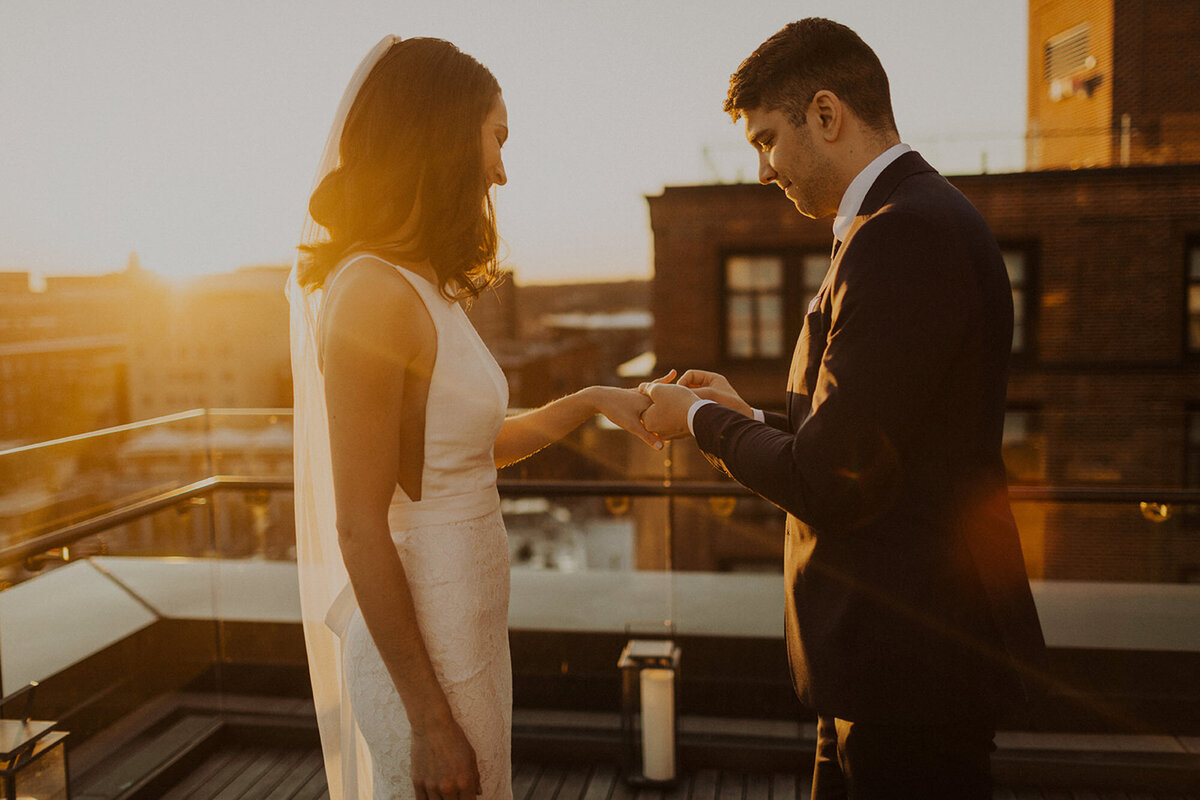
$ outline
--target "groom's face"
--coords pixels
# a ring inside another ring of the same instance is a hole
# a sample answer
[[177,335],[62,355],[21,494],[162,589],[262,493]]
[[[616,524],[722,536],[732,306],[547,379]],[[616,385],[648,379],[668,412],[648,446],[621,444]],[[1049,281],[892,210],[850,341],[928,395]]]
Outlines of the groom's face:
[[819,148],[810,124],[815,118],[815,112],[810,110],[803,124],[796,125],[782,109],[759,109],[748,109],[744,113],[746,138],[757,152],[759,161],[758,178],[762,184],[776,183],[801,214],[815,219],[836,213],[841,194],[835,192],[833,166],[827,156]]

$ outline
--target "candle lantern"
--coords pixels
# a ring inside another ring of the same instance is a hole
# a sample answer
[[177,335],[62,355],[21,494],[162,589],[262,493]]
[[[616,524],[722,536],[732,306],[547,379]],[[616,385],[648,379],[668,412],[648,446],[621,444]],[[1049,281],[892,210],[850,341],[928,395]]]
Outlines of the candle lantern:
[[626,782],[637,786],[662,787],[673,785],[677,777],[676,755],[680,648],[672,639],[631,638],[623,649],[618,662],[622,680],[621,732]]
[[28,693],[26,712],[23,719],[0,719],[0,780],[3,784],[3,800],[70,800],[69,781],[65,743],[69,733],[54,730],[57,722],[32,720],[28,713],[36,681],[0,701],[0,707]]

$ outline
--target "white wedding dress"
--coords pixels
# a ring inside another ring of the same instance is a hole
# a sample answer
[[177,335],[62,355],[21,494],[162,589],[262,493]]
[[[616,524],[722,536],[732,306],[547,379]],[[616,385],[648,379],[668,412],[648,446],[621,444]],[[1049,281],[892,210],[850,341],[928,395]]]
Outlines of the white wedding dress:
[[[509,589],[509,550],[496,487],[493,445],[504,418],[508,397],[506,379],[458,303],[448,300],[424,277],[397,265],[396,270],[415,288],[428,310],[436,332],[437,348],[425,413],[425,451],[420,500],[414,502],[397,486],[389,512],[389,526],[406,572],[424,642],[455,717],[475,750],[485,800],[511,799],[511,718],[512,684],[507,625]],[[331,603],[324,622],[340,643],[340,665],[324,665],[340,673],[340,755],[344,800],[371,796],[376,800],[413,797],[410,770],[411,731],[398,693],[354,602],[348,583]],[[327,281],[324,296],[337,279],[367,255],[347,260]],[[318,669],[309,643],[314,679]]]

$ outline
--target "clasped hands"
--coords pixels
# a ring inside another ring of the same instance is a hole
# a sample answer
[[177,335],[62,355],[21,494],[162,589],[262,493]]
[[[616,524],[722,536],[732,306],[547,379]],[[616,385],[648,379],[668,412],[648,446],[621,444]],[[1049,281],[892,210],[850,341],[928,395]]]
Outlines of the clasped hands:
[[698,400],[711,400],[749,417],[753,415],[753,408],[741,398],[724,376],[717,373],[694,369],[686,371],[676,381],[676,371],[673,369],[665,375],[653,381],[642,383],[637,390],[649,398],[650,403],[641,414],[641,421],[646,430],[664,440],[683,438],[690,435],[687,416],[690,409]]
[[602,386],[594,386],[584,390],[594,413],[601,413],[615,424],[636,436],[652,447],[661,448],[664,441],[690,436],[687,417],[689,409],[697,400],[711,400],[749,417],[754,415],[753,409],[736,392],[725,377],[717,373],[700,370],[688,370],[676,380],[677,372],[673,369],[663,376],[640,385],[636,390]]

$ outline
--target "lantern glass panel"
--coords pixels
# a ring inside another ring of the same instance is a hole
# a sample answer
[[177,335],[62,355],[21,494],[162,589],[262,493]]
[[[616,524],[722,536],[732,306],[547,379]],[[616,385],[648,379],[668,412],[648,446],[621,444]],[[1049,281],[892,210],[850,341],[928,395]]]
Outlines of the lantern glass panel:
[[66,733],[51,733],[38,742],[30,761],[20,766],[14,773],[15,797],[25,800],[67,800],[67,771],[65,747]]

